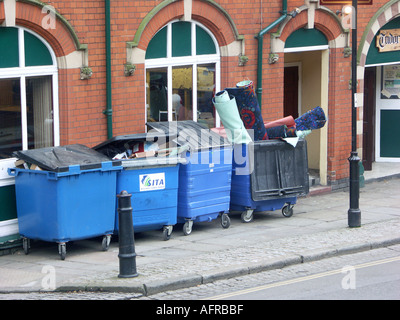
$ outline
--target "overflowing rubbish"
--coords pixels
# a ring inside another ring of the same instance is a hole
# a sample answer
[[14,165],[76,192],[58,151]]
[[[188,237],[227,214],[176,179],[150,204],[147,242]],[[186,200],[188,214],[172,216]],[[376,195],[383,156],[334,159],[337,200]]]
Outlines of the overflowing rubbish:
[[[222,91],[218,92],[213,99],[213,103],[219,114],[224,128],[213,128],[212,130],[217,133],[228,138],[233,144],[248,143],[251,135],[253,137],[252,141],[279,139],[283,140],[295,147],[299,138],[304,138],[314,130],[322,128],[325,124],[327,120],[323,109],[319,106],[310,110],[296,119],[290,116],[270,122],[266,123],[263,120],[258,102],[252,81],[248,80],[238,82],[234,88],[226,88]],[[243,129],[243,125],[251,134],[246,134]],[[227,128],[230,132],[225,132]],[[232,132],[237,132],[234,136]]]
[[[146,133],[118,136],[110,139],[92,148],[112,159],[121,159],[123,170],[117,174],[116,194],[126,191],[132,195],[134,209],[133,216],[134,231],[139,232],[162,229],[164,240],[168,240],[177,221],[178,178],[179,164],[185,161],[178,155],[185,151],[187,147],[178,148],[177,137],[159,133],[150,132]],[[115,207],[115,233],[119,235],[119,212]]]
[[148,123],[149,127],[167,136],[178,135],[177,141],[188,145],[187,151],[181,155],[186,160],[185,164],[180,166],[179,173],[179,183],[177,217],[177,223],[183,223],[183,233],[188,236],[192,231],[193,223],[211,221],[220,217],[222,228],[229,228],[230,224],[230,219],[228,215],[230,202],[231,181],[232,167],[232,148],[230,144],[227,140],[210,130],[193,121],[188,121]]
[[[293,207],[298,197],[309,192],[307,145],[304,138],[314,130],[322,128],[327,120],[322,108],[318,106],[294,120],[291,115],[268,123],[263,121],[261,113],[254,90],[252,81],[246,80],[237,83],[235,88],[227,88],[217,94],[213,102],[220,116],[224,128],[212,128],[213,131],[229,139],[230,135],[226,132],[226,128],[241,128],[240,120],[253,138],[251,142],[235,143],[235,139],[230,139],[233,144],[233,156],[231,190],[230,210],[242,212],[241,217],[243,222],[251,222],[255,211],[267,211],[281,209],[284,216],[289,218],[293,213]],[[227,95],[237,104],[238,113],[232,111],[234,103],[219,105],[217,97]],[[242,131],[241,136],[245,135]]]
[[121,229],[116,198],[118,194],[129,194],[132,198],[132,219],[128,219],[136,232],[161,229],[164,241],[170,239],[175,224],[183,224],[183,235],[191,234],[194,223],[210,221],[220,218],[222,228],[230,228],[229,214],[239,210],[243,223],[252,221],[254,212],[280,209],[285,217],[291,217],[298,196],[309,193],[307,147],[304,137],[325,125],[327,119],[321,106],[314,108],[297,118],[289,116],[270,122],[263,121],[252,81],[240,81],[234,88],[227,88],[215,94],[212,100],[224,127],[210,129],[192,120],[180,121],[147,122],[148,132],[113,137],[92,148],[80,144],[16,151],[15,168],[8,168],[8,174],[15,177],[15,185],[19,228],[25,253],[29,252],[30,238],[57,243],[61,259],[65,259],[67,241],[103,236],[102,249],[107,251],[112,234],[118,234]]

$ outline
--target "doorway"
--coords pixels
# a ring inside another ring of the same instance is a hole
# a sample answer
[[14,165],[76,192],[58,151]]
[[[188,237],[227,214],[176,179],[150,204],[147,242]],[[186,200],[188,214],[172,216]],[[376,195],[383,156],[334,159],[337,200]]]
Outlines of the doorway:
[[[285,53],[284,84],[284,116],[292,115],[295,119],[315,107],[320,106],[328,115],[328,88],[329,66],[329,50],[306,50],[308,51],[291,52]],[[306,137],[308,153],[308,164],[310,176],[314,177],[315,184],[327,185],[327,153],[328,133],[326,124],[322,129],[315,130]]]

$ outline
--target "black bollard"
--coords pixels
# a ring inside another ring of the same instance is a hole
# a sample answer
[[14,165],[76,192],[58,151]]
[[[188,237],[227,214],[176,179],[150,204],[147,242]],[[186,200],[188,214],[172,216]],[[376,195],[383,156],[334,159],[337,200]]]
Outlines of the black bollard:
[[126,191],[122,191],[118,196],[117,194],[118,199],[119,229],[119,255],[118,255],[120,264],[119,265],[120,272],[118,277],[123,278],[129,278],[138,276],[136,269],[136,256],[134,242],[134,234],[132,213],[131,200],[131,195]]

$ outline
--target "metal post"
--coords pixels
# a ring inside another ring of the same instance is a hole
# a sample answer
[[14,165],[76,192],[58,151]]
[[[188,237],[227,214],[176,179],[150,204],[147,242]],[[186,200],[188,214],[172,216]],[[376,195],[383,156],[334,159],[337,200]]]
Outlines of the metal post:
[[118,212],[119,216],[118,220],[119,226],[119,268],[120,272],[118,277],[123,278],[129,278],[138,276],[136,269],[136,256],[134,242],[134,234],[132,213],[131,200],[131,195],[126,191],[122,191],[118,196]]
[[361,212],[359,208],[359,163],[360,159],[357,152],[357,111],[356,107],[357,81],[357,0],[352,0],[352,5],[354,12],[352,12],[352,149],[350,157],[348,158],[350,165],[350,207],[348,211],[348,227],[361,227]]

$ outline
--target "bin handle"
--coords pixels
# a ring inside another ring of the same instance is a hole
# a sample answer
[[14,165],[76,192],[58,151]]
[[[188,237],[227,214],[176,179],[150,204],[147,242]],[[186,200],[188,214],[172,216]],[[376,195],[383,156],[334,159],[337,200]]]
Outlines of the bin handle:
[[8,168],[8,174],[11,176],[17,176],[18,173],[17,172],[16,168]]
[[57,172],[49,171],[48,170],[47,175],[48,180],[58,180],[58,177]]

